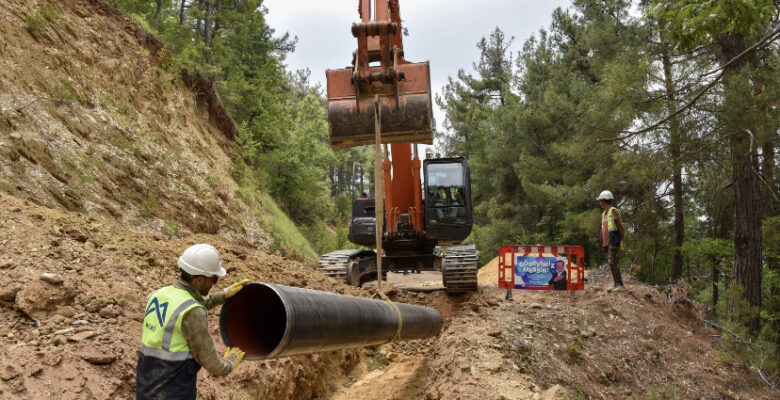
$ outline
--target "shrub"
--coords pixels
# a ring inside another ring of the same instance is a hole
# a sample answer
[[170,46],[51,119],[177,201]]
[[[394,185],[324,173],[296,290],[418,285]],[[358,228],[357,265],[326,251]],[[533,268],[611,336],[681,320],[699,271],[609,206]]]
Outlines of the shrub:
[[118,112],[122,115],[128,115],[133,109],[132,105],[128,102],[126,101],[122,101],[117,104],[117,112]]
[[52,91],[54,96],[57,101],[67,104],[71,104],[71,103],[79,98],[79,94],[77,92],[74,87],[74,81],[69,77],[63,78],[53,87]]
[[29,33],[35,37],[42,33],[48,26],[47,19],[37,11],[31,14],[30,14],[25,17],[25,21],[26,27]]
[[160,206],[159,204],[151,193],[149,193],[146,199],[140,204],[139,208],[139,212],[142,217],[147,218],[152,216],[156,213]]
[[169,239],[173,238],[177,236],[181,229],[180,225],[174,221],[169,221],[165,220],[161,228],[162,233]]
[[578,338],[575,341],[568,344],[567,347],[567,353],[574,362],[578,364],[584,364],[584,351],[582,343]]
[[59,15],[59,11],[54,5],[50,3],[46,3],[46,4],[43,8],[40,13],[46,20],[50,22],[54,22],[58,17]]

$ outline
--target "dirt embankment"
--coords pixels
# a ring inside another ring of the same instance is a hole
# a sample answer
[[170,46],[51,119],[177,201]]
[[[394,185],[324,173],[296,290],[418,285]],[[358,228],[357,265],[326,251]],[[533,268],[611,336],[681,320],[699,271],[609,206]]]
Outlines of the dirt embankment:
[[[148,292],[176,281],[176,259],[183,249],[196,242],[212,243],[221,250],[229,275],[219,287],[243,278],[351,294],[366,293],[337,283],[317,273],[314,268],[267,252],[269,237],[250,210],[236,199],[236,184],[231,177],[230,127],[217,103],[201,87],[191,90],[168,65],[161,44],[100,0],[37,1],[9,0],[0,2],[0,282],[0,398],[29,399],[105,399],[132,398],[143,307]],[[350,350],[264,362],[248,362],[227,378],[213,379],[204,371],[199,383],[200,399],[245,398],[309,399],[329,392],[328,381],[342,376],[360,360],[362,352]],[[223,349],[214,313],[210,324],[218,349]],[[190,86],[203,83],[189,78]]]
[[[465,399],[490,398],[513,399],[540,398],[569,398],[614,399],[618,398],[773,399],[777,396],[737,359],[719,349],[718,332],[705,326],[701,305],[689,300],[684,286],[673,286],[665,293],[626,277],[628,284],[624,292],[606,293],[612,282],[607,273],[592,273],[584,291],[576,293],[573,305],[568,292],[515,290],[513,301],[504,301],[505,291],[497,289],[497,271],[481,270],[480,292],[467,299],[435,342],[428,363],[428,378],[425,394],[428,399],[461,398]],[[498,268],[495,262],[487,264],[485,268]]]
[[[0,279],[3,283],[0,295],[0,398],[29,399],[53,398],[64,399],[105,399],[132,398],[134,394],[136,353],[140,342],[140,328],[146,294],[177,279],[175,262],[182,249],[196,242],[212,243],[221,250],[229,278],[218,282],[217,291],[240,277],[348,294],[361,294],[360,290],[339,284],[302,264],[212,235],[201,234],[175,240],[166,240],[160,236],[138,234],[107,219],[94,218],[43,207],[0,193],[0,250]],[[329,377],[345,375],[361,358],[358,349],[263,362],[246,362],[234,373],[224,378],[212,378],[203,370],[198,385],[201,399],[255,398],[306,399],[327,393]],[[210,328],[218,348],[224,350],[218,330],[218,313],[211,314]]]
[[179,78],[180,72],[168,66],[168,57],[158,41],[99,0],[45,1],[7,0],[0,3],[0,191],[52,208],[108,217],[141,232],[160,233],[172,239],[194,233],[209,233],[264,247],[269,239],[248,208],[236,199],[236,185],[230,174],[230,140],[232,123],[215,114],[221,107],[194,92]]

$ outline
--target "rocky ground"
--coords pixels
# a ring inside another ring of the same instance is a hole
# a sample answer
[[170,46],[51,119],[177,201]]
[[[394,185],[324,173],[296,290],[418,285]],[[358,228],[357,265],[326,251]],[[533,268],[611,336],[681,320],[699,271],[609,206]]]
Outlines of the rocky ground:
[[[444,292],[424,293],[390,290],[396,299],[436,307],[445,317],[445,329],[435,340],[420,343],[405,352],[401,347],[383,346],[379,350],[387,364],[386,373],[356,369],[355,376],[340,393],[348,393],[356,399],[400,399],[405,398],[450,399],[773,399],[779,397],[740,362],[719,347],[719,332],[705,326],[701,306],[688,299],[686,285],[672,286],[663,292],[625,277],[629,284],[624,292],[606,293],[612,278],[603,271],[589,271],[586,291],[576,292],[573,304],[569,293],[546,291],[513,291],[513,301],[505,301],[505,291],[497,288],[497,258],[480,270],[480,291],[462,296],[447,296]],[[437,274],[425,273],[418,275],[389,275],[396,286],[420,290],[439,285]],[[393,379],[408,383],[419,392],[409,397],[397,396],[392,390]],[[424,364],[427,371],[424,386],[416,373]],[[368,357],[361,365],[378,365]]]
[[[269,252],[270,238],[252,211],[237,199],[237,186],[230,173],[230,129],[218,115],[221,107],[167,68],[159,42],[99,0],[7,0],[0,2],[0,350],[0,399],[133,399],[136,364],[146,294],[177,279],[176,258],[189,244],[208,242],[220,249],[229,275],[214,290],[243,278],[360,296],[373,296],[377,286],[371,282],[362,289],[348,287],[318,273],[315,267]],[[718,348],[718,332],[705,327],[701,307],[687,298],[686,286],[672,286],[666,293],[632,281],[623,293],[605,293],[608,279],[596,271],[572,304],[566,293],[516,291],[510,303],[495,286],[497,267],[494,261],[480,271],[480,291],[453,297],[440,290],[439,274],[391,275],[385,290],[393,300],[437,308],[445,319],[442,334],[429,339],[266,361],[247,361],[226,378],[214,378],[201,370],[198,386],[201,399],[424,399],[647,398],[767,399],[779,398],[737,360]],[[32,33],[27,18],[48,9],[44,28]],[[223,350],[215,310],[210,317],[210,329],[219,351]]]

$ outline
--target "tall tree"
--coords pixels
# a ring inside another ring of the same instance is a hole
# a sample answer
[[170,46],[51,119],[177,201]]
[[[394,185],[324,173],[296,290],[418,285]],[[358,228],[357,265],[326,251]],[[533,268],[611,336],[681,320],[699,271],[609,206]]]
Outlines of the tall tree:
[[732,173],[735,210],[734,222],[734,279],[744,288],[744,296],[757,311],[750,325],[755,333],[760,325],[758,311],[761,306],[762,257],[761,234],[761,211],[760,182],[757,170],[757,157],[754,127],[750,123],[750,117],[753,113],[750,86],[744,68],[750,58],[755,57],[755,52],[743,54],[748,46],[767,33],[771,19],[775,14],[775,6],[771,0],[760,0],[748,2],[716,2],[700,0],[680,0],[672,2],[655,2],[655,14],[663,14],[670,22],[666,33],[683,47],[694,48],[703,44],[714,43],[718,48],[718,56],[723,69],[724,99],[718,115],[722,126],[722,135],[730,144],[732,160]]

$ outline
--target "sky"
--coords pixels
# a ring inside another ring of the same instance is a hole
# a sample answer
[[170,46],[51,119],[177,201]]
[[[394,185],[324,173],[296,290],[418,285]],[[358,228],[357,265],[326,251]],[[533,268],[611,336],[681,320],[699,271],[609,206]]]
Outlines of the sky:
[[[433,94],[440,94],[449,76],[455,77],[459,69],[473,71],[472,65],[479,57],[477,42],[498,27],[509,37],[515,38],[510,49],[515,54],[521,49],[524,42],[541,28],[548,29],[553,10],[559,7],[567,8],[570,4],[570,0],[400,0],[400,10],[403,23],[410,35],[403,38],[405,59],[412,62],[430,61]],[[290,70],[309,68],[312,83],[319,83],[325,89],[325,70],[344,68],[350,64],[352,52],[357,48],[357,41],[351,35],[351,24],[360,20],[357,11],[358,0],[266,0],[262,3],[268,9],[267,22],[279,35],[287,32],[298,38],[295,52],[287,56],[286,63]],[[436,105],[434,99],[434,117],[440,130],[444,119],[443,113]]]

